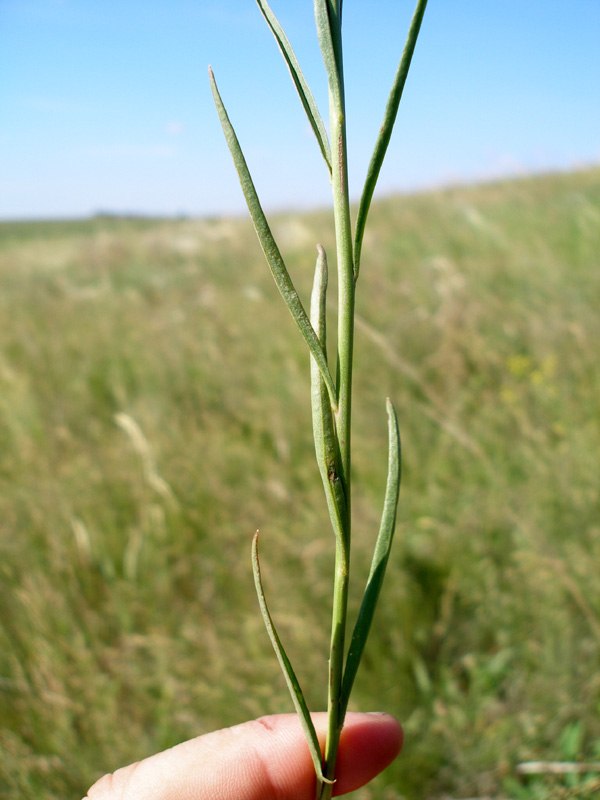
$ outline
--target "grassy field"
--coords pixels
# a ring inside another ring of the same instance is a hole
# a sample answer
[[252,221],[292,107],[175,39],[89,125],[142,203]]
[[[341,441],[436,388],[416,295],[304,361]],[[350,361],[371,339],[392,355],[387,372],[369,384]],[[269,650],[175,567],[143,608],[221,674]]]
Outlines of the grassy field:
[[[192,736],[257,715],[291,709],[289,698],[259,614],[251,577],[250,542],[255,528],[261,528],[263,573],[273,612],[312,709],[324,707],[333,545],[312,448],[306,352],[276,291],[249,223],[243,220],[132,220],[99,217],[84,222],[0,224],[0,797],[4,800],[78,800],[98,775]],[[352,708],[389,710],[404,722],[407,740],[403,756],[371,786],[353,795],[359,800],[383,800],[486,796],[515,798],[592,797],[594,792],[569,781],[517,780],[514,766],[524,760],[600,760],[600,169],[383,200],[376,205],[365,243],[358,307],[355,431],[354,611],[366,575],[382,502],[386,465],[386,394],[396,401],[403,436],[404,468],[396,546]],[[304,297],[310,288],[317,240],[331,246],[332,230],[327,213],[276,216],[273,230]]]

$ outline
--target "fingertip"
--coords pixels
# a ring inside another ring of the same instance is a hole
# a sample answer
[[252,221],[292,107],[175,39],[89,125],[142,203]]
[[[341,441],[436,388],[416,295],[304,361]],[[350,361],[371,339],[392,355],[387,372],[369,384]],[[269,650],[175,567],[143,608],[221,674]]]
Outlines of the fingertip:
[[348,714],[340,741],[340,748],[336,773],[337,780],[334,789],[334,795],[341,795],[359,788],[371,780],[393,762],[400,752],[403,744],[403,730],[400,724],[393,716],[384,713],[364,714]]

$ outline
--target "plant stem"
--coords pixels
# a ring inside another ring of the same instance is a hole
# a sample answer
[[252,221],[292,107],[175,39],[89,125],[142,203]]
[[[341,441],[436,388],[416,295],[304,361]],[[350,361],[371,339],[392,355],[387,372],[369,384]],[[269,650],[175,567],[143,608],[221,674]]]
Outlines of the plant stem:
[[[324,777],[334,780],[339,740],[344,720],[340,705],[340,699],[343,674],[349,579],[351,526],[351,416],[355,289],[348,181],[345,112],[341,51],[341,37],[336,37],[338,50],[338,92],[330,92],[330,119],[332,143],[332,183],[336,239],[338,282],[337,408],[334,415],[339,456],[340,475],[346,500],[342,538],[336,541],[335,568],[329,669],[328,728],[325,751]],[[317,796],[320,800],[328,800],[332,794],[332,785],[325,783],[318,789]]]
[[[330,656],[329,669],[328,723],[323,774],[326,779],[333,781],[335,776],[335,770],[340,736],[343,725],[340,704],[341,681],[343,676],[346,618],[348,591],[348,549],[339,541],[336,545],[336,556]],[[330,800],[332,793],[332,784],[326,782],[318,788],[317,795],[318,800]]]

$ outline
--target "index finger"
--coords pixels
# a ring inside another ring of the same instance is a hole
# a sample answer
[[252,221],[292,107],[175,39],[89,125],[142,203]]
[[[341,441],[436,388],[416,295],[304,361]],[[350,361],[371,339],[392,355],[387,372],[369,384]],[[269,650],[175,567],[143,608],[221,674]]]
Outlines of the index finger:
[[[198,737],[100,779],[88,792],[87,800],[314,800],[315,777],[311,758],[297,716],[290,714],[269,716]],[[402,746],[402,729],[394,718],[385,714],[366,714],[348,713],[341,738],[334,794],[341,795],[364,785],[393,761]],[[327,722],[325,714],[314,714],[313,718],[319,739],[323,742]]]

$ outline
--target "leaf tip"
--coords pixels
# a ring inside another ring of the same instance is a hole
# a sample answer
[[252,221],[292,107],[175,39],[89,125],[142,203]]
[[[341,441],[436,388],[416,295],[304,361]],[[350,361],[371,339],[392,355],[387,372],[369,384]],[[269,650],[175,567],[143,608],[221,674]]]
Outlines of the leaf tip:
[[258,546],[259,530],[256,530],[252,537],[251,550],[253,564],[255,565],[255,569],[258,565]]

